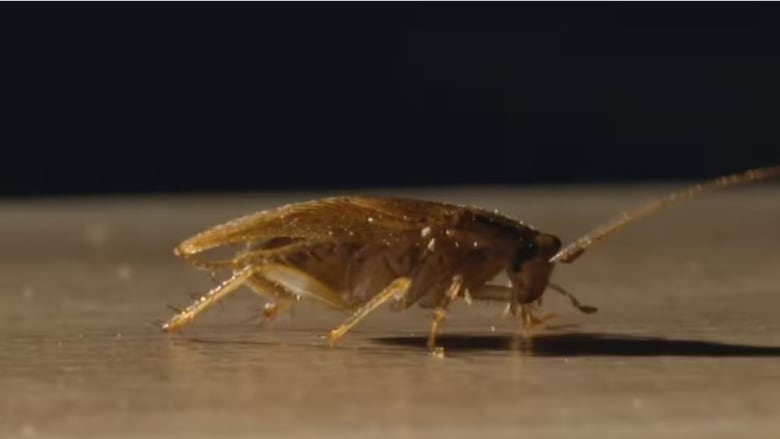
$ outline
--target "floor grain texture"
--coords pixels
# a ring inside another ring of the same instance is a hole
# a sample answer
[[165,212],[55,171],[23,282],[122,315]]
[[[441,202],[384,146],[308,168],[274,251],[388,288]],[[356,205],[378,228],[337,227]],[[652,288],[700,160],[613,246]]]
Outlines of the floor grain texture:
[[[174,243],[217,222],[282,203],[318,197],[325,193],[0,201],[0,435],[4,438],[164,437],[427,438],[659,438],[776,437],[780,423],[780,188],[767,185],[712,195],[647,219],[600,245],[572,265],[558,267],[553,279],[601,310],[596,315],[581,315],[559,296],[546,295],[545,309],[560,315],[533,338],[511,347],[518,322],[501,318],[502,306],[458,304],[444,327],[447,359],[426,356],[423,338],[429,322],[428,311],[414,309],[400,314],[382,309],[350,333],[336,349],[328,348],[323,336],[344,317],[314,304],[302,303],[268,329],[254,319],[263,302],[243,291],[178,334],[166,335],[149,322],[169,317],[166,305],[186,306],[189,293],[206,291],[212,284],[208,276],[171,255]],[[640,201],[669,191],[669,186],[604,187],[588,188],[465,188],[387,193],[474,204],[503,211],[568,241]]]

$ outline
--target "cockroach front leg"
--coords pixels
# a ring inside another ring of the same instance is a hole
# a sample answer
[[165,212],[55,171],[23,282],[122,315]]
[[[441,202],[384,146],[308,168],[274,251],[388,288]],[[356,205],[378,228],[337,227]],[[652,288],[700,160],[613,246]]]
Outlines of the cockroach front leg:
[[516,296],[516,293],[513,288],[504,286],[487,284],[480,288],[470,292],[471,298],[475,300],[494,301],[507,303],[507,314],[516,315],[513,311],[519,309],[524,330],[529,330],[540,325],[546,321],[558,317],[554,314],[547,314],[540,317],[536,317],[533,312],[534,308],[532,304],[516,304],[513,308],[512,303]]
[[[492,285],[488,284],[472,292],[471,296],[473,300],[496,301],[503,302],[509,302],[512,297],[512,288],[498,285]],[[574,295],[556,284],[551,283],[547,286],[554,291],[559,293],[567,297],[575,308],[584,313],[590,314],[597,311],[596,307],[581,304]]]
[[403,298],[406,294],[412,281],[407,277],[401,277],[394,280],[384,289],[356,310],[347,319],[344,323],[330,332],[329,337],[329,344],[333,347],[344,334],[345,334],[361,320],[374,310],[391,299],[395,298],[398,300]]
[[459,275],[454,276],[450,285],[447,291],[434,311],[433,318],[427,342],[427,347],[432,355],[440,356],[443,355],[443,348],[436,346],[436,337],[441,325],[446,318],[449,306],[457,297],[463,283],[463,277]]
[[540,317],[536,317],[533,312],[536,307],[532,304],[524,304],[520,306],[520,314],[522,322],[522,329],[525,331],[530,331],[544,324],[548,320],[557,319],[558,315],[554,313],[545,314]]

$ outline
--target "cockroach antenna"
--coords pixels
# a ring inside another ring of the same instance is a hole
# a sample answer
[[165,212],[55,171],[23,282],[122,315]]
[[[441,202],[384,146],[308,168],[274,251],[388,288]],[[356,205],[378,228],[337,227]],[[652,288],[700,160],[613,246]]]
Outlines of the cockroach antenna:
[[587,248],[633,222],[657,212],[672,205],[692,198],[701,194],[751,183],[780,177],[780,165],[753,169],[721,177],[694,185],[680,191],[675,192],[663,198],[651,201],[634,209],[626,211],[611,221],[586,234],[562,249],[549,259],[549,263],[568,263],[572,262],[585,252]]

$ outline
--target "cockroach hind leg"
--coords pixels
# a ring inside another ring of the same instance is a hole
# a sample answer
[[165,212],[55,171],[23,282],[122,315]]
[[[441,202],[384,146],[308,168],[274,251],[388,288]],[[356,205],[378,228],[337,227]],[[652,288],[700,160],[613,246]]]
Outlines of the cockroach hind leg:
[[172,332],[177,330],[194,320],[198,315],[234,291],[243,284],[245,280],[253,274],[251,266],[235,272],[230,278],[213,288],[207,293],[201,296],[186,308],[182,310],[176,311],[175,315],[161,325],[161,329],[166,332]]
[[[188,293],[187,295],[192,301],[197,302],[203,300],[202,297],[205,296],[201,293]],[[221,301],[216,303],[217,306],[222,307],[223,307],[223,303]],[[176,311],[177,308],[168,305],[169,309]],[[181,310],[177,311],[181,313]]]
[[334,347],[339,340],[353,327],[361,320],[384,303],[398,296],[405,296],[411,284],[411,280],[406,277],[401,277],[394,280],[384,289],[360,307],[355,310],[340,326],[330,331],[328,341],[330,346]]

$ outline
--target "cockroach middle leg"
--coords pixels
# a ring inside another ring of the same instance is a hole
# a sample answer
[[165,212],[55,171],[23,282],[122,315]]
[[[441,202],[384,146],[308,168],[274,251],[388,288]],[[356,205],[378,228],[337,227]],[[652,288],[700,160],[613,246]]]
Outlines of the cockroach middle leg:
[[453,277],[452,282],[447,291],[440,301],[439,305],[435,308],[432,321],[427,344],[429,351],[432,355],[440,356],[443,355],[443,348],[436,346],[436,337],[442,323],[446,318],[449,305],[456,299],[463,284],[463,278],[460,274]]
[[350,315],[344,323],[330,332],[329,337],[329,342],[331,346],[335,345],[341,337],[370,313],[381,305],[394,298],[400,299],[406,294],[412,281],[407,277],[400,277],[392,281],[387,287],[364,304]]

